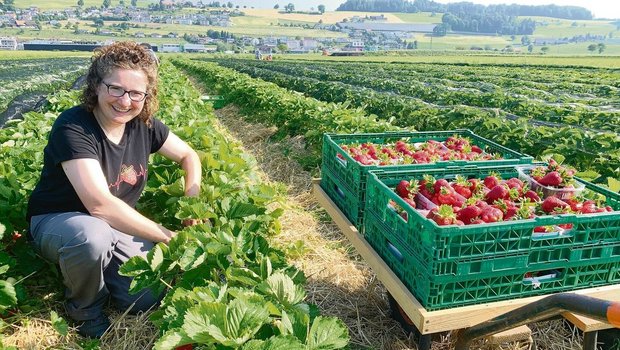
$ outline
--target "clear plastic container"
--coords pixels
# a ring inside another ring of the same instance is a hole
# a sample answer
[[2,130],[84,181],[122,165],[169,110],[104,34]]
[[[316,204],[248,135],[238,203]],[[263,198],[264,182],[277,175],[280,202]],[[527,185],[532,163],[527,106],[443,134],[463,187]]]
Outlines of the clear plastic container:
[[566,199],[571,198],[579,194],[584,190],[585,186],[584,184],[578,181],[574,182],[574,188],[559,187],[547,186],[541,184],[530,176],[530,171],[535,167],[529,166],[526,167],[522,166],[515,167],[518,172],[519,176],[524,182],[528,184],[531,189],[538,192],[542,192],[543,196],[543,199],[551,196],[555,196],[560,199]]

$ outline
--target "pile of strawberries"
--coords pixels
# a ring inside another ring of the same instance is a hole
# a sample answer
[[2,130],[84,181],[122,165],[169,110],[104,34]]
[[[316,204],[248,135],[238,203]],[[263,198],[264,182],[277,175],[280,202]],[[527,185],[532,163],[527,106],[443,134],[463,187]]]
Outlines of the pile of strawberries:
[[[429,140],[425,142],[412,144],[401,140],[394,143],[381,145],[372,143],[366,143],[346,145],[339,146],[350,155],[355,160],[363,165],[377,165],[381,166],[390,165],[413,164],[422,164],[440,161],[457,160],[477,161],[482,160],[501,159],[501,155],[489,153],[485,153],[479,146],[471,144],[468,138],[457,136],[452,136],[441,142],[434,140]],[[338,154],[338,158],[345,159],[342,155]]]
[[[593,200],[587,200],[577,197],[561,199],[555,196],[544,197],[542,193],[533,190],[519,178],[502,179],[496,174],[491,174],[483,179],[473,178],[467,179],[461,176],[457,176],[450,181],[446,179],[436,179],[430,176],[425,176],[422,180],[400,181],[395,190],[398,195],[413,208],[417,208],[430,219],[440,225],[471,225],[532,218],[538,215],[552,215],[564,213],[586,214],[613,211],[610,206],[603,206]],[[545,232],[555,229],[551,227],[541,227],[534,230],[538,232]],[[563,229],[572,229],[572,224],[558,225]],[[406,217],[406,212],[401,211],[401,216]]]

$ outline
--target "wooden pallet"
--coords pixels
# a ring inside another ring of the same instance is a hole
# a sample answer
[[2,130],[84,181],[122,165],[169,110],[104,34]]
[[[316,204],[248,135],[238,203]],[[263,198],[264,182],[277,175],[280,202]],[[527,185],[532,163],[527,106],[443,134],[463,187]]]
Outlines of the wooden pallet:
[[[423,335],[466,328],[473,326],[545,297],[546,296],[538,296],[466,306],[434,311],[427,311],[411,293],[344,215],[323,190],[320,186],[320,180],[316,178],[313,182],[313,192],[315,197],[363,258],[419,331]],[[578,290],[573,293],[614,301],[620,301],[620,285],[614,285]],[[585,332],[592,331],[596,328],[600,329],[611,328],[610,325],[566,312],[563,316],[575,324]]]

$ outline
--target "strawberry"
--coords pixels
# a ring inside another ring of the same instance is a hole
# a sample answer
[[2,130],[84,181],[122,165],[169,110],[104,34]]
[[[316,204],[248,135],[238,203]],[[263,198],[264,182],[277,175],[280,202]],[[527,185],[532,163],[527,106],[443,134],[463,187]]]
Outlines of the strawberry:
[[559,172],[555,171],[551,171],[537,181],[542,185],[547,186],[552,186],[556,187],[560,185],[561,184],[563,180]]
[[574,198],[566,198],[568,199],[564,199],[564,200],[570,207],[573,212],[581,212],[581,211],[583,207],[583,203]]
[[402,198],[411,198],[416,191],[417,193],[417,184],[412,181],[401,180],[396,187],[396,193]]
[[503,218],[503,214],[501,210],[496,208],[492,206],[487,206],[483,208],[480,215],[480,219],[484,221],[485,223],[489,223],[501,221]]
[[517,178],[511,178],[507,180],[506,179],[505,183],[510,189],[517,188],[521,193],[521,190],[524,186],[524,182]]
[[455,192],[467,199],[471,197],[472,195],[472,191],[469,186],[470,186],[470,184],[465,178],[461,176],[457,176],[455,180],[456,181],[451,184]]
[[137,174],[133,166],[133,165],[128,166],[124,165],[122,165],[120,175],[120,180],[129,184],[133,186],[137,183]]
[[540,202],[541,200],[540,196],[534,191],[533,190],[530,190],[526,191],[522,198],[528,199],[530,201],[536,203],[536,202]]
[[440,191],[442,187],[450,187],[451,189],[449,182],[445,179],[437,179],[433,185],[433,188],[435,192],[439,192]]
[[483,181],[484,185],[489,189],[491,189],[496,186],[500,184],[500,180],[499,176],[496,175],[498,174],[490,174],[489,176],[485,177],[485,179]]
[[541,204],[541,208],[545,213],[564,212],[565,210],[566,209],[570,207],[567,203],[558,198],[554,196],[550,196],[545,199]]
[[471,224],[479,217],[482,212],[482,209],[474,205],[470,205],[458,211],[457,215],[457,219],[461,221],[466,225]]
[[471,151],[479,154],[483,153],[483,151],[480,147],[476,145],[472,145],[471,147]]
[[505,199],[509,198],[510,194],[509,195],[509,190],[506,185],[496,185],[485,195],[485,199],[487,203],[491,204],[497,200]]
[[455,224],[456,218],[453,208],[449,205],[441,205],[432,209],[426,217],[432,220],[440,226],[443,226]]
[[597,206],[595,201],[591,200],[587,200],[582,203],[582,207],[580,211],[580,212],[584,214],[595,213],[597,212]]

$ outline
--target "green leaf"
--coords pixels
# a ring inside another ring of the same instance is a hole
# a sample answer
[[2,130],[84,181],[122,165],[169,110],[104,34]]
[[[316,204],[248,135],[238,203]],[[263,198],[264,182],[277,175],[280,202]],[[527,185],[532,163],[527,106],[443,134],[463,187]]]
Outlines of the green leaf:
[[606,180],[608,180],[608,185],[611,191],[616,192],[620,192],[620,180],[618,180],[610,177]]
[[53,329],[54,329],[59,333],[65,337],[68,333],[68,326],[67,322],[54,311],[51,311],[50,315],[50,319]]
[[295,338],[289,335],[285,336],[281,335],[272,337],[265,341],[261,340],[251,340],[245,344],[242,349],[245,350],[302,350],[306,347]]
[[282,334],[289,334],[294,336],[303,343],[306,343],[310,322],[310,316],[309,314],[293,308],[290,312],[282,311],[282,318],[280,323],[279,328]]
[[227,305],[220,303],[202,303],[188,311],[184,319],[183,329],[194,342],[202,344],[218,343],[230,347],[238,347],[242,345],[251,338],[265,323],[269,322],[269,312],[263,306],[236,299],[232,301]]
[[253,287],[254,286],[262,281],[261,277],[251,270],[246,268],[241,268],[229,267],[226,271],[226,277],[229,282],[235,281],[249,287]]
[[147,254],[147,261],[149,262],[150,268],[153,271],[157,271],[162,265],[164,261],[164,253],[162,249],[162,245],[158,244],[157,243]]
[[13,284],[3,280],[0,280],[0,312],[2,312],[9,308],[14,306],[17,302],[16,293]]
[[270,276],[263,282],[257,286],[257,290],[274,299],[282,305],[288,308],[290,308],[303,301],[306,295],[305,291],[301,285],[296,285],[290,276],[289,276],[279,271]]
[[314,321],[310,329],[310,332],[308,336],[307,348],[310,350],[317,349],[326,350],[337,349],[345,347],[348,345],[349,339],[348,330],[342,321],[336,318],[326,318],[319,316]]
[[165,333],[156,343],[153,350],[165,350],[174,349],[179,346],[192,343],[192,339],[186,335],[184,330],[170,330]]

